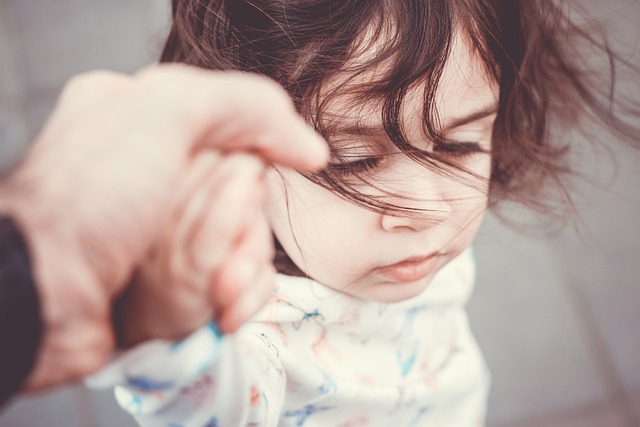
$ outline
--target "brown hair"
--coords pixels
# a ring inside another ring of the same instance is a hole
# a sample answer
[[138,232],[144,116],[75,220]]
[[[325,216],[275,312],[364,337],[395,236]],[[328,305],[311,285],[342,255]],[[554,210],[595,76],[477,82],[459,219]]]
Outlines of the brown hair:
[[[415,150],[404,135],[400,114],[407,91],[423,84],[424,107],[422,113],[425,135],[436,145],[445,139],[439,133],[434,98],[455,34],[460,29],[484,65],[487,72],[499,85],[499,104],[492,139],[492,168],[489,193],[492,207],[499,207],[501,201],[513,201],[534,209],[556,224],[572,206],[567,188],[572,171],[568,158],[569,146],[557,131],[561,129],[581,129],[581,121],[598,122],[634,145],[640,140],[639,128],[621,120],[613,112],[613,105],[638,116],[638,103],[615,98],[616,66],[624,63],[609,47],[603,33],[594,22],[582,28],[569,16],[582,11],[573,3],[560,0],[172,0],[173,24],[161,58],[162,62],[181,62],[215,70],[238,70],[258,73],[274,79],[288,91],[300,113],[331,143],[333,119],[325,112],[333,99],[348,93],[358,103],[377,102],[381,107],[384,128],[389,140],[410,157],[440,172],[450,174],[453,167],[468,173],[464,168],[433,153]],[[411,210],[362,193],[352,180],[343,180],[337,170],[328,169],[306,177],[345,198],[373,210],[403,212]],[[281,273],[301,276],[305,275],[288,257],[276,239],[275,267]],[[595,73],[583,58],[594,53],[601,55],[609,64],[608,71]],[[364,83],[355,83],[359,77],[383,64],[385,72]],[[360,53],[365,52],[375,43],[375,55],[362,60]],[[341,152],[332,146],[332,157],[340,159]],[[360,180],[371,184],[369,176],[358,176]]]
[[[424,103],[423,118],[425,133],[434,141],[440,141],[433,100],[456,28],[460,27],[500,88],[499,107],[493,135],[490,192],[493,201],[508,200],[520,202],[544,212],[556,206],[558,198],[567,201],[565,178],[571,170],[566,159],[567,145],[551,137],[552,123],[560,123],[565,127],[576,127],[583,116],[592,117],[615,129],[632,141],[638,141],[638,130],[618,120],[612,113],[615,56],[606,43],[606,39],[591,35],[593,27],[581,28],[569,19],[569,4],[561,1],[537,0],[173,0],[173,24],[161,58],[162,62],[181,62],[211,69],[255,72],[276,80],[288,91],[300,112],[330,141],[331,121],[322,115],[333,97],[349,91],[363,101],[372,100],[380,102],[385,130],[390,140],[413,158],[430,166],[447,164],[446,160],[424,152],[416,152],[406,139],[399,116],[402,103],[409,89],[424,82]],[[365,195],[327,170],[308,178],[351,200],[373,209],[390,209],[388,205]],[[610,87],[594,82],[578,52],[585,47],[594,47],[611,61]],[[354,85],[352,80],[383,63],[388,65],[383,76],[364,84]],[[353,64],[352,59],[366,47],[367,40],[378,42],[375,57]],[[351,76],[320,96],[322,85],[339,74]]]

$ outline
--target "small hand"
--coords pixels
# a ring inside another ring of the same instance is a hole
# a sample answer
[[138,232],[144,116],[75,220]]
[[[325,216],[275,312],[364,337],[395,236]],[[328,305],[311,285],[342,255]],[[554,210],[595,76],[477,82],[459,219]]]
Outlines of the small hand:
[[133,283],[123,297],[121,319],[124,345],[132,345],[150,338],[178,339],[214,318],[223,332],[232,332],[262,306],[272,291],[274,270],[272,265],[273,245],[271,234],[262,212],[265,188],[264,177],[266,165],[262,160],[251,154],[231,154],[225,155],[209,152],[200,155],[194,162],[194,166],[178,191],[169,216],[170,222],[137,271]]

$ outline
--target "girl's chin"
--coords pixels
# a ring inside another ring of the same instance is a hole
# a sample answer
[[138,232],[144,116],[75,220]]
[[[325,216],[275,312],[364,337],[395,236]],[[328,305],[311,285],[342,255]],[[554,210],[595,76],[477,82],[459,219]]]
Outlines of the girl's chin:
[[433,274],[413,282],[401,283],[386,281],[382,282],[378,280],[374,283],[364,283],[341,289],[340,290],[345,293],[360,299],[382,303],[395,303],[411,299],[418,296],[427,288],[431,281]]

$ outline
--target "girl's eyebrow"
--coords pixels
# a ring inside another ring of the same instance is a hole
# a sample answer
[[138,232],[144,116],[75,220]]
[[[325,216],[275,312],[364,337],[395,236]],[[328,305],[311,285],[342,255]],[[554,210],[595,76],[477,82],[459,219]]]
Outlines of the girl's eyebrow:
[[[387,135],[382,125],[345,125],[334,129],[333,135],[358,136],[376,139],[381,138],[386,139]],[[497,113],[498,107],[496,104],[471,112],[463,116],[451,119],[444,129],[446,131],[472,123],[493,115]]]
[[452,119],[445,127],[445,131],[448,130],[454,129],[485,118],[497,113],[498,107],[497,105],[493,105],[488,107],[483,107],[482,109],[472,112],[460,117]]
[[382,125],[356,125],[346,124],[348,125],[339,126],[334,130],[333,135],[358,136],[362,136],[366,137],[375,138],[379,137],[386,138],[387,136],[385,131]]

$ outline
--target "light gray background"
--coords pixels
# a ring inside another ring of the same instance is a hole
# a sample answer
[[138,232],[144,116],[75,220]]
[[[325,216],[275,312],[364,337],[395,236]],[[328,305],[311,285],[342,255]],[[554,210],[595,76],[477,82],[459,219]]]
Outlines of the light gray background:
[[[551,235],[533,237],[502,226],[491,216],[485,223],[476,244],[479,272],[477,289],[469,309],[472,323],[492,371],[494,382],[489,411],[489,425],[495,427],[640,427],[640,243],[640,154],[613,142],[614,161],[605,152],[591,153],[588,149],[580,150],[582,168],[597,179],[598,185],[578,184],[582,195],[577,198],[582,222]],[[2,165],[11,163],[39,128],[49,112],[64,81],[77,72],[95,68],[131,71],[156,59],[168,24],[168,0],[0,0],[0,142],[13,146],[15,155],[0,158]],[[109,392],[91,392],[78,385],[13,401],[0,416],[0,427],[134,426],[130,418],[116,407]],[[634,54],[640,19],[640,0],[617,0],[601,4],[592,0],[587,2],[610,31],[613,41],[635,64],[640,64],[640,54]],[[627,81],[622,87],[640,96],[637,81]]]

